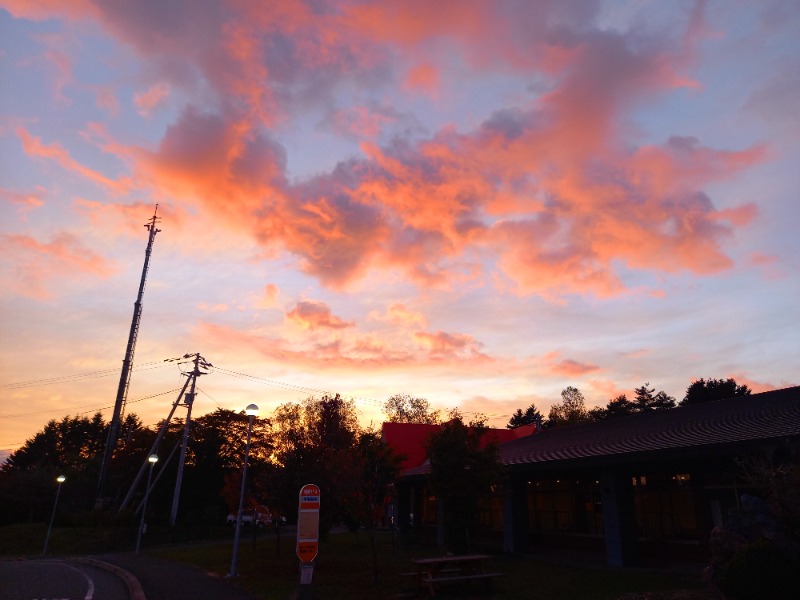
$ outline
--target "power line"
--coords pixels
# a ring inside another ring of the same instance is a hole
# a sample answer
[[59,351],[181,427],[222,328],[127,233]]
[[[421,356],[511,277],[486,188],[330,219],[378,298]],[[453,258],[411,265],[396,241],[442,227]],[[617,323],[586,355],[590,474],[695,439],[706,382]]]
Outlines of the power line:
[[[70,410],[83,408],[88,405],[80,405],[82,406],[64,407],[53,409],[23,413],[0,415],[0,419],[12,418],[57,412],[70,411]],[[163,392],[142,397],[128,402],[128,404],[137,403],[149,399],[176,392],[180,388],[176,388],[165,392]],[[92,413],[112,408],[112,405],[81,411],[75,414],[79,415]]]
[[[4,384],[0,384],[0,389],[6,389],[11,390],[50,385],[61,383],[72,382],[105,377],[120,373],[118,368],[109,369],[75,374],[56,377]],[[139,371],[149,370],[166,367],[162,361],[153,361],[155,362],[144,363],[132,370]]]
[[[226,369],[216,366],[214,371],[226,374],[232,377],[250,380],[275,387],[294,391],[309,392],[313,394],[331,394],[336,393],[332,390],[322,390],[273,380],[250,375]],[[383,403],[372,398],[364,397],[349,396],[353,401],[369,403],[382,407]]]

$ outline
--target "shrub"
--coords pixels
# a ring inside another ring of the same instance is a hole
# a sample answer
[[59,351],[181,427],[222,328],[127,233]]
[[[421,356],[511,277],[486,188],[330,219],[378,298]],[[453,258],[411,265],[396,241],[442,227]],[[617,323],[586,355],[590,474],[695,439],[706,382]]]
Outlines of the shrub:
[[742,546],[731,559],[718,567],[715,574],[715,585],[731,600],[761,600],[767,598],[774,600],[795,600],[800,589],[800,552],[795,546],[782,546],[766,540]]

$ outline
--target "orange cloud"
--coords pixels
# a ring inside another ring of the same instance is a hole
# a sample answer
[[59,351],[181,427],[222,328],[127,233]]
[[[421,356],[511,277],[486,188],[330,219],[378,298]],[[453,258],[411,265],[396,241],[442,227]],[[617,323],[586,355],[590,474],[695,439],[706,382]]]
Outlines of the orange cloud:
[[264,286],[263,294],[259,303],[259,306],[263,308],[268,308],[277,306],[277,304],[279,293],[279,287],[271,283]]
[[[203,106],[187,106],[155,149],[125,148],[106,141],[104,147],[130,164],[133,179],[189,208],[197,204],[221,225],[250,236],[270,252],[286,251],[296,257],[302,270],[331,288],[344,289],[365,278],[373,268],[394,269],[421,286],[447,286],[464,280],[481,284],[499,271],[520,292],[554,299],[574,293],[610,297],[624,292],[627,269],[714,274],[734,265],[723,246],[735,227],[745,226],[756,215],[752,205],[718,211],[704,190],[712,182],[731,179],[768,156],[762,145],[735,152],[708,148],[692,137],[672,137],[662,144],[637,147],[626,119],[631,110],[679,84],[703,31],[701,9],[694,12],[679,47],[665,43],[631,44],[626,31],[597,31],[592,10],[532,5],[505,9],[486,2],[464,2],[456,12],[443,3],[412,1],[340,5],[336,11],[316,11],[304,3],[282,3],[277,7],[249,3],[221,4],[212,11],[196,11],[190,3],[137,11],[125,5],[46,7],[97,21],[153,63],[173,65],[151,75],[159,82],[138,98],[141,107],[148,110],[164,98],[166,87],[209,87]],[[364,141],[362,157],[345,160],[328,173],[297,182],[288,179],[286,151],[266,130],[300,109],[322,110],[333,128],[371,140],[401,117],[386,108],[358,102],[348,110],[334,110],[342,79],[363,87],[383,84],[396,72],[405,73],[408,86],[434,86],[444,61],[490,72],[500,69],[549,78],[547,92],[492,114],[471,132],[445,127],[422,140],[417,132],[383,145]],[[58,144],[46,145],[23,130],[20,136],[29,155],[47,157],[108,187],[119,184],[77,163]],[[91,135],[103,139],[107,134],[92,129]],[[192,27],[170,27],[174,23],[191,23]]]
[[353,321],[348,322],[332,314],[330,309],[324,302],[312,301],[301,301],[290,311],[286,313],[286,317],[301,326],[302,328],[310,330],[321,329],[343,329],[355,326]]
[[424,327],[428,324],[425,317],[422,313],[408,309],[404,304],[398,303],[393,303],[388,307],[387,314],[388,317],[392,322],[408,326],[416,325]]

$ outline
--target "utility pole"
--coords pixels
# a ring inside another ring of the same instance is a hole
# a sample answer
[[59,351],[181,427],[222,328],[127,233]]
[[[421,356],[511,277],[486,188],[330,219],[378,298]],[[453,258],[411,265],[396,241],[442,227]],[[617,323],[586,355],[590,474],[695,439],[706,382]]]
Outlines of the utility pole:
[[142,302],[153,244],[156,234],[162,230],[156,228],[161,219],[157,217],[157,204],[153,216],[144,226],[149,232],[149,236],[137,298],[135,302],[132,320],[116,398],[108,435],[104,451],[98,483],[96,502],[96,506],[102,508],[107,502],[106,492],[109,466],[116,446],[119,435],[120,423],[127,397],[136,342],[137,340],[142,310]]
[[[170,421],[184,393],[190,382],[190,379],[187,379],[173,404],[169,414],[165,421],[162,423],[156,438],[151,447],[149,455],[157,452],[158,447],[166,432]],[[147,459],[145,459],[127,494],[123,500],[119,508],[120,512],[125,509],[133,497],[135,491],[148,465]],[[171,455],[164,464],[166,465],[171,457]],[[181,359],[166,359],[169,361]],[[189,357],[188,353],[184,358]]]
[[187,446],[191,420],[191,413],[195,395],[196,383],[197,377],[207,374],[206,370],[213,366],[197,353],[195,353],[193,361],[194,367],[192,371],[188,376],[191,380],[191,389],[189,393],[184,395],[184,400],[187,407],[187,416],[186,418],[177,475],[170,516],[170,526],[174,527],[176,523],[177,513],[179,502]]

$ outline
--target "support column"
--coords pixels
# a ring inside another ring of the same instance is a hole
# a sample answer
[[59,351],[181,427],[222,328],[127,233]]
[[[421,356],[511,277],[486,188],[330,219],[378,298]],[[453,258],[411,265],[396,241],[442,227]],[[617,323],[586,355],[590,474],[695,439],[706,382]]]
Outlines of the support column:
[[601,477],[602,503],[607,559],[608,564],[612,566],[631,566],[635,564],[639,556],[633,488],[630,477],[617,472],[605,472]]
[[527,551],[530,546],[530,539],[527,490],[527,480],[515,478],[511,480],[504,490],[503,507],[503,551],[510,553],[518,553]]

